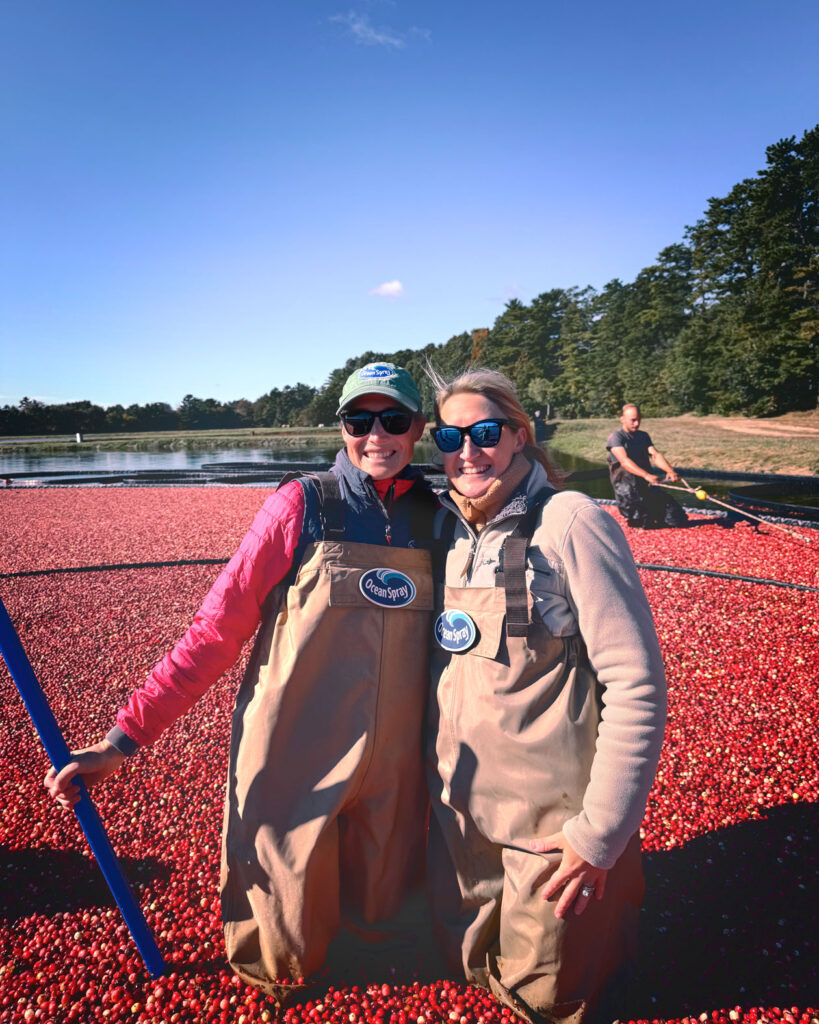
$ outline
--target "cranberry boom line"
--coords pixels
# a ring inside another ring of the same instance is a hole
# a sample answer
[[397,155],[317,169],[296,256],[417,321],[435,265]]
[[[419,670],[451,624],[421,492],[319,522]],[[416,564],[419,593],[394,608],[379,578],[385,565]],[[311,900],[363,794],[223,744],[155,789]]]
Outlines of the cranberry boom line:
[[[78,775],[77,780],[81,793],[81,797],[74,810],[93,854],[99,865],[130,932],[150,974],[156,978],[165,973],[166,965],[112,846],[103,824],[82,780]],[[71,760],[70,752],[10,618],[0,599],[0,650],[51,762],[58,771]]]
[[693,489],[684,478],[680,478],[683,486],[678,486],[660,481],[658,485],[665,489],[683,491],[693,494],[701,501],[709,500],[716,504],[721,505],[731,511],[738,512],[743,516],[769,526],[781,530],[791,536],[806,543],[812,543],[812,538],[798,533],[780,524],[774,523],[736,507],[709,494],[702,488]]

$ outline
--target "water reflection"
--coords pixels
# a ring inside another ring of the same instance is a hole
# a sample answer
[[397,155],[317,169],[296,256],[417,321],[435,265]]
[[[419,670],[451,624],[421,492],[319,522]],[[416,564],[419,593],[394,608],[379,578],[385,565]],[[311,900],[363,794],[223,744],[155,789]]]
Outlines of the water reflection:
[[199,470],[204,464],[221,463],[258,463],[263,467],[293,461],[315,463],[333,461],[338,448],[269,448],[245,449],[154,451],[99,451],[82,449],[66,454],[28,454],[12,455],[0,454],[0,476],[18,473],[60,473],[64,474],[109,472],[116,473],[152,472],[166,470]]
[[[245,448],[228,448],[215,450],[101,451],[81,447],[69,453],[0,455],[0,483],[6,479],[14,486],[79,486],[192,485],[225,484],[239,486],[257,486],[276,481],[290,468],[309,469],[331,465],[340,446],[340,439],[338,444],[315,447],[305,446]],[[567,477],[566,486],[598,499],[612,499],[613,495],[605,465],[550,448],[551,458]],[[445,485],[439,451],[430,441],[421,441],[416,445],[414,462],[427,468],[434,485]],[[692,474],[686,478],[693,487],[703,487],[710,495],[725,500],[734,484],[726,480],[702,479]],[[700,502],[684,494],[675,494],[689,507],[719,509],[716,505]],[[797,504],[816,504],[817,497],[806,496],[796,499],[783,493],[778,499]]]

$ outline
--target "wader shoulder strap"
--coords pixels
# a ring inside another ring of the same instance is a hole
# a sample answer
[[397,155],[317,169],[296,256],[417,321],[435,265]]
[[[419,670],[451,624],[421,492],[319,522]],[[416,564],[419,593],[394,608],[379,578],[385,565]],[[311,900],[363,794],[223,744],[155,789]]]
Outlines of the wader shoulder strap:
[[434,541],[433,552],[433,571],[437,583],[444,586],[446,578],[446,563],[448,553],[453,544],[458,518],[455,513],[448,510],[444,513],[440,513],[443,517],[440,536]]
[[324,539],[343,540],[345,535],[346,508],[342,498],[338,478],[330,472],[323,472],[315,475],[320,503],[320,512],[322,520]]
[[430,488],[415,486],[400,500],[409,502],[408,516],[410,537],[415,547],[431,550],[435,544],[433,528],[434,518],[439,505],[438,499]]
[[526,552],[533,534],[540,509],[555,492],[553,488],[545,488],[534,496],[528,507],[502,545],[500,566],[496,578],[496,586],[503,586],[505,590],[506,616],[506,635],[512,637],[525,637],[528,631],[529,621],[526,575]]
[[279,487],[295,479],[309,482],[312,486],[317,499],[323,539],[342,540],[345,534],[346,507],[341,495],[339,481],[332,472],[321,472],[313,474],[295,472],[286,474],[279,483]]

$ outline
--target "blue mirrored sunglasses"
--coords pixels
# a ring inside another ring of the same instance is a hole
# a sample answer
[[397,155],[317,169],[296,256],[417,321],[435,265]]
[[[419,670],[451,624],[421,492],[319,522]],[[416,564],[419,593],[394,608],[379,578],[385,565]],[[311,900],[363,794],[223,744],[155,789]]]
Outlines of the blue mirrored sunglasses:
[[438,448],[443,452],[450,453],[460,450],[463,445],[467,434],[475,445],[481,448],[491,448],[497,446],[500,440],[503,426],[509,421],[501,418],[484,419],[466,427],[461,427],[444,425],[431,429],[430,434]]

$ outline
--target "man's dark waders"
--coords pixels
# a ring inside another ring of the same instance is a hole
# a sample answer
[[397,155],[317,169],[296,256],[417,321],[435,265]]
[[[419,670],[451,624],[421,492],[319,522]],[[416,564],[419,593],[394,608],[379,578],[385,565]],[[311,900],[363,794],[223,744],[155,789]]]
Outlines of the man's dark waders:
[[[233,719],[222,859],[222,910],[228,959],[237,975],[274,995],[282,995],[276,980],[306,978],[323,965],[328,944],[342,924],[365,927],[394,916],[407,892],[422,877],[427,799],[423,765],[422,728],[429,676],[428,642],[433,595],[430,554],[425,550],[344,541],[344,509],[333,476],[322,474],[324,539],[308,546],[291,585],[273,589],[248,669],[239,691]],[[405,606],[387,607],[372,601],[405,600],[407,586],[401,578],[409,578],[416,594]]]
[[689,519],[683,508],[659,486],[653,486],[618,463],[609,465],[609,473],[618,509],[626,519],[629,526],[642,528],[663,527],[683,527]]

